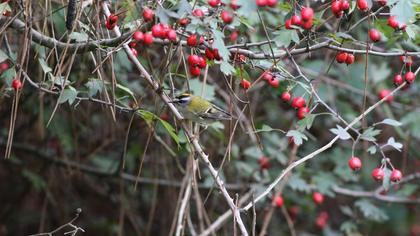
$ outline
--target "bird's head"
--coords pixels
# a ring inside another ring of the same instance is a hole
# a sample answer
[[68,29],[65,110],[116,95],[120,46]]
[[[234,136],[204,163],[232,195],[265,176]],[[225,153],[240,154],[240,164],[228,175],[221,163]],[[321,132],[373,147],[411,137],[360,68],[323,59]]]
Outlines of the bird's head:
[[184,93],[178,96],[173,100],[170,102],[175,104],[178,105],[182,106],[184,107],[190,104],[192,97],[192,95],[187,93]]

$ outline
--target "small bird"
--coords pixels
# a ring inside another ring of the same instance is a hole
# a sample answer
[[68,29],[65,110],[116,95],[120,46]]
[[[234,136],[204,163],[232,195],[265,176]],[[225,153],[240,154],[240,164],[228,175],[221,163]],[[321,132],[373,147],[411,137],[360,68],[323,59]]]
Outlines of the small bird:
[[184,118],[203,125],[207,125],[220,120],[230,120],[234,117],[232,115],[205,99],[201,97],[186,93],[183,93],[175,98],[171,103],[175,104],[183,116]]

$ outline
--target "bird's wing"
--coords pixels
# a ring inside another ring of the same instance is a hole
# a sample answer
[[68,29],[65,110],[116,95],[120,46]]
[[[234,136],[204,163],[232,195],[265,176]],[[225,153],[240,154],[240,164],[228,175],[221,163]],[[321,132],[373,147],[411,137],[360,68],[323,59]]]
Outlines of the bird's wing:
[[229,113],[218,107],[213,104],[213,106],[203,113],[199,115],[201,118],[206,119],[213,119],[228,120],[232,119],[232,115]]

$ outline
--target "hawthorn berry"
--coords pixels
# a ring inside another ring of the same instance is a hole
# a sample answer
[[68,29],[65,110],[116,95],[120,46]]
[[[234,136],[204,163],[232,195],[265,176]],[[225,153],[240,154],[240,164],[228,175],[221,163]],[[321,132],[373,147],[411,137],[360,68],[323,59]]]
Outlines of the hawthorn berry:
[[342,15],[341,3],[340,1],[334,0],[331,3],[331,10],[333,14],[337,17],[340,17],[340,12]]
[[146,22],[154,20],[153,19],[154,15],[154,11],[148,8],[146,8],[143,12],[143,18]]
[[279,196],[275,196],[273,200],[276,207],[280,208],[282,207],[284,203],[284,198],[283,200],[282,196],[278,195]]
[[22,87],[22,82],[18,79],[14,79],[11,84],[12,88],[16,90],[20,90]]
[[307,21],[303,21],[301,25],[302,27],[303,28],[308,30],[312,28],[313,24],[313,20],[311,19]]
[[251,87],[251,83],[247,80],[246,79],[242,79],[240,83],[241,87],[246,90],[250,88]]
[[5,71],[9,69],[9,64],[7,62],[4,62],[0,63],[0,74],[1,74]]
[[346,52],[339,52],[338,54],[337,52],[336,59],[336,60],[338,63],[342,63],[346,62],[348,55]]
[[205,68],[207,64],[205,58],[201,56],[198,56],[199,60],[198,61],[198,66],[201,68]]
[[350,3],[346,0],[341,0],[340,3],[340,7],[342,11],[347,11],[350,7]]
[[292,24],[290,19],[289,19],[285,21],[285,28],[288,29],[293,29],[291,26]]
[[205,50],[205,56],[208,58],[206,59],[213,60],[215,57],[214,53],[212,49],[207,47]]
[[352,54],[347,54],[347,57],[345,61],[346,64],[349,65],[353,64],[355,60],[355,56]]
[[360,170],[362,166],[362,164],[361,160],[357,157],[351,157],[348,162],[349,167],[354,171]]
[[377,0],[377,3],[381,6],[385,6],[387,4],[387,0]]
[[382,181],[384,177],[385,173],[384,172],[381,168],[375,168],[372,172],[372,176],[374,180],[378,181]]
[[200,9],[195,9],[192,13],[192,15],[196,17],[200,17],[200,18],[205,16],[203,11]]
[[318,192],[314,192],[312,196],[314,203],[319,205],[323,203],[324,199],[324,195]]
[[307,113],[311,112],[309,111],[311,110],[307,107],[302,107],[298,109],[297,116],[299,120],[301,120],[305,118]]
[[398,74],[396,75],[395,75],[393,79],[393,83],[397,86],[401,85],[404,81],[403,77],[399,74]]
[[391,172],[390,179],[393,182],[397,182],[401,180],[402,176],[402,172],[400,170],[396,169],[395,169]]
[[118,24],[114,23],[110,23],[110,22],[108,19],[105,23],[105,27],[109,30],[113,30],[116,26]]
[[286,91],[281,94],[281,99],[286,102],[290,101],[291,97],[291,94],[288,92]]
[[301,18],[303,21],[307,21],[312,20],[313,16],[314,16],[314,12],[312,8],[308,7],[304,7],[303,9],[302,7],[301,14]]
[[410,83],[414,82],[416,75],[412,72],[410,71],[406,73],[404,77],[406,82],[409,83]]
[[320,229],[324,229],[328,221],[329,216],[327,212],[324,211],[320,213],[316,218],[315,222],[316,226]]
[[134,56],[137,57],[138,55],[138,51],[134,48],[130,48],[131,51]]
[[291,106],[295,108],[301,108],[305,106],[306,104],[305,100],[303,99],[305,98],[300,97],[297,97],[293,98],[293,99],[291,103]]
[[222,20],[225,24],[229,24],[233,22],[233,16],[229,11],[223,10],[222,9],[220,16]]
[[197,46],[198,42],[197,41],[197,36],[194,34],[190,35],[187,39],[187,45],[193,47]]
[[291,18],[291,24],[293,25],[297,25],[297,26],[301,25],[302,21],[300,16],[298,15],[293,15]]
[[274,88],[277,88],[279,86],[280,82],[279,80],[274,77],[270,80],[268,80],[269,85]]
[[381,39],[381,34],[378,30],[374,29],[370,29],[369,31],[369,35],[370,39],[374,42],[380,41]]
[[412,65],[413,61],[411,56],[400,56],[400,58],[401,62],[405,64],[407,66],[405,67],[410,67]]
[[194,76],[199,76],[201,72],[201,71],[200,67],[196,66],[190,66],[189,69],[191,75]]
[[183,18],[179,20],[179,24],[182,26],[185,26],[189,24],[189,19],[187,18]]
[[256,0],[256,4],[258,7],[262,7],[267,6],[267,0]]
[[197,66],[200,62],[200,57],[198,55],[192,54],[193,55],[189,55],[187,59],[188,64],[191,66]]
[[382,89],[380,90],[378,95],[380,99],[382,99],[386,97],[387,96],[389,97],[387,97],[386,101],[388,102],[388,103],[393,101],[394,97],[391,95],[389,96],[388,95],[392,92],[391,91],[386,89]]
[[231,0],[230,3],[229,7],[230,6],[233,10],[236,10],[240,8],[240,5],[237,4],[237,0]]
[[153,35],[150,33],[146,33],[143,35],[144,39],[143,40],[144,44],[149,45],[153,43],[154,39]]
[[144,37],[144,36],[143,32],[139,31],[135,31],[132,37],[134,41],[138,42],[139,41],[143,41]]
[[119,19],[118,15],[112,14],[110,14],[107,19],[107,21],[111,24],[116,24],[118,21],[118,17]]
[[234,32],[233,30],[229,36],[229,40],[232,42],[235,42],[237,39],[239,35],[239,33],[236,29]]
[[161,24],[156,24],[152,26],[151,30],[152,34],[154,37],[163,39],[167,37],[167,33],[163,25]]
[[358,10],[365,11],[369,8],[367,0],[357,0],[357,7],[360,9]]
[[273,78],[273,76],[271,72],[269,71],[265,71],[262,75],[262,79],[268,81],[268,82],[272,80]]
[[277,0],[266,0],[267,4],[267,6],[271,7],[275,7],[277,4]]
[[269,159],[267,157],[263,156],[262,156],[258,159],[258,163],[259,165],[261,170],[266,169],[268,169],[270,166]]
[[212,7],[214,7],[214,8],[219,6],[221,2],[221,0],[208,0],[208,4]]
[[395,29],[398,29],[399,28],[399,24],[396,18],[396,16],[390,16],[387,21],[387,24],[391,27]]
[[170,29],[167,33],[167,39],[171,41],[176,42],[177,40],[177,34],[175,30],[174,29]]

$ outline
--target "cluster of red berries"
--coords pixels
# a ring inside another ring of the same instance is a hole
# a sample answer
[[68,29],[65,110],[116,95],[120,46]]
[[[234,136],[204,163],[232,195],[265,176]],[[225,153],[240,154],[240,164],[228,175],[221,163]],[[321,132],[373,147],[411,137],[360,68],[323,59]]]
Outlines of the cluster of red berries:
[[396,30],[405,30],[406,26],[406,24],[401,24],[397,21],[396,16],[390,16],[387,21],[387,24],[391,27]]
[[300,16],[298,15],[294,15],[289,19],[285,21],[285,28],[288,29],[293,29],[292,26],[292,25],[296,26],[300,26],[305,29],[311,29],[313,25],[313,20],[314,12],[312,8],[308,7],[304,7],[301,11]]
[[367,11],[369,8],[367,0],[357,0],[357,6],[359,10],[363,11]]
[[256,0],[256,5],[259,7],[267,7],[265,6],[272,7],[276,7],[277,3],[277,0]]
[[193,55],[189,55],[187,61],[189,65],[189,70],[192,76],[199,76],[201,72],[201,69],[206,67],[207,63],[204,57],[198,55],[192,54]]
[[119,19],[118,15],[112,14],[110,14],[106,20],[105,23],[105,27],[109,30],[113,30],[116,26],[118,22],[118,17]]
[[[351,157],[348,162],[349,167],[354,171],[360,170],[362,166],[362,162],[361,162],[360,158],[353,156],[355,157]],[[378,181],[382,181],[384,179],[385,173],[383,169],[381,168],[375,168],[372,172],[372,176],[374,180]],[[399,170],[394,168],[391,173],[390,178],[391,181],[393,182],[397,182],[401,180],[402,176],[402,172]]]
[[195,34],[190,34],[192,35],[188,36],[186,41],[188,46],[193,47],[195,47],[203,43],[204,42],[204,38],[203,36],[199,36],[199,37]]
[[347,12],[350,7],[350,3],[346,0],[333,0],[331,3],[331,10],[334,15],[338,18],[342,17],[345,10]]
[[341,64],[342,63],[347,63],[345,64],[349,65],[353,64],[355,60],[355,56],[353,54],[347,53],[343,51],[339,52],[338,52],[336,56],[336,61]]
[[262,79],[266,81],[267,81],[267,82],[271,87],[275,88],[279,87],[280,83],[281,82],[277,79],[276,78],[270,71],[265,71],[262,75]]
[[[224,23],[229,24],[233,22],[233,15],[230,11],[226,10],[222,10],[220,14],[220,17]],[[209,7],[210,6],[214,8],[224,5],[221,1],[222,0],[208,0]],[[231,1],[230,6],[234,11],[240,7],[236,2],[238,1]]]
[[[300,120],[305,118],[306,116],[310,111],[311,110],[307,107],[306,106],[306,102],[304,98],[300,97],[294,97],[291,102],[291,106],[297,109],[298,109],[297,114],[297,118]],[[291,95],[288,91],[286,91],[281,94],[281,99],[286,102],[290,101],[292,96]]]

